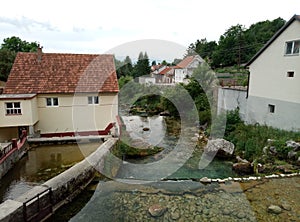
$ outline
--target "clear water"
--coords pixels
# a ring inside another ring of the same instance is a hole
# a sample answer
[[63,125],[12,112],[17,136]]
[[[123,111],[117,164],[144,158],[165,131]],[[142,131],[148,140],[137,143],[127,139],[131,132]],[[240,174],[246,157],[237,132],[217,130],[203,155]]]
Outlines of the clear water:
[[35,186],[41,184],[51,178],[57,175],[83,159],[86,156],[94,151],[99,147],[100,143],[88,143],[86,144],[80,144],[80,148],[78,144],[60,145],[48,145],[36,147],[29,150],[26,156],[23,157],[0,181],[0,203],[8,199],[13,199],[23,194],[30,189]]
[[[232,163],[227,161],[219,160],[215,158],[206,168],[202,169],[198,167],[202,152],[201,148],[196,148],[195,143],[190,139],[195,135],[191,133],[184,134],[184,138],[183,142],[179,142],[179,138],[182,134],[179,135],[178,131],[170,130],[175,128],[179,124],[174,121],[166,121],[165,117],[157,116],[149,117],[127,116],[122,118],[126,127],[127,131],[132,139],[142,140],[154,146],[164,147],[163,151],[155,155],[149,157],[138,159],[124,159],[131,164],[125,164],[119,169],[118,178],[148,180],[156,180],[157,178],[170,179],[196,179],[204,177],[215,178],[220,178],[233,177],[237,175],[232,170]],[[183,147],[181,150],[175,152],[175,148],[178,144]],[[186,157],[186,153],[191,152],[192,148],[192,152],[189,158]],[[197,128],[193,129],[190,129],[191,132],[197,132]],[[145,127],[149,128],[149,131],[143,131]],[[168,170],[165,168],[169,169],[173,167],[174,171]],[[172,158],[165,158],[172,155],[173,154]],[[181,167],[173,166],[176,165],[182,165]],[[162,174],[165,171],[167,175]]]

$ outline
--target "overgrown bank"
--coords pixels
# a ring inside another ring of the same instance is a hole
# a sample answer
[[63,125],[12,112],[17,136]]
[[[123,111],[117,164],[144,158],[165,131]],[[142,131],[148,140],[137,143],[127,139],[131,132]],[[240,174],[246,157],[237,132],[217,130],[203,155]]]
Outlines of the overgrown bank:
[[227,112],[227,124],[224,138],[235,144],[235,156],[239,156],[241,159],[249,161],[250,167],[254,167],[254,172],[259,173],[289,173],[300,169],[300,132],[285,131],[283,130],[277,129],[263,125],[246,125],[239,118],[238,110]]

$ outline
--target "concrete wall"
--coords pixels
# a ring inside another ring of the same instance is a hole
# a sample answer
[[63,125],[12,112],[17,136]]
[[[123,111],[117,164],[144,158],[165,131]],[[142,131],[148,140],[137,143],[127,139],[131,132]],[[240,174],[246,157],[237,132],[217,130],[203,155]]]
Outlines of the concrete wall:
[[[88,105],[88,96],[94,96],[98,94],[76,94],[75,96],[72,94],[65,94],[39,95],[37,104],[38,108],[39,121],[35,128],[36,132],[38,129],[42,134],[53,133],[61,133],[83,131],[96,131],[105,129],[109,123],[116,122],[116,117],[118,114],[118,98],[116,93],[105,93],[99,94],[99,104],[92,105]],[[59,101],[59,105],[56,107],[46,107],[46,98],[50,97],[57,97]]]
[[[278,100],[260,97],[250,96],[248,99],[247,107],[247,111],[246,122],[252,124],[258,123],[262,125],[266,125],[285,130],[300,131],[300,103],[296,103]],[[268,105],[270,104],[275,106],[274,113],[270,113]]]
[[[55,210],[64,204],[72,200],[90,181],[94,176],[95,168],[99,170],[104,169],[105,165],[105,157],[109,154],[111,149],[116,145],[117,139],[112,138],[107,141],[103,144],[93,153],[88,157],[62,173],[39,186],[33,188],[15,200],[8,200],[0,205],[0,222],[4,222],[15,221],[13,222],[23,221],[23,203],[49,188],[51,188],[52,192],[52,198],[53,210]],[[36,213],[37,203],[37,199],[34,199],[27,207],[27,213],[29,216]],[[50,200],[48,195],[42,195],[39,201],[41,205],[46,205]]]
[[239,107],[240,112],[240,116],[244,121],[246,120],[247,106],[247,98],[246,100],[247,93],[245,90],[241,90],[230,88],[219,88],[218,91],[218,113],[221,113],[222,111],[229,110],[234,110]]
[[19,161],[26,152],[28,148],[28,144],[27,141],[24,141],[24,143],[19,149],[17,148],[8,156],[5,159],[1,160],[0,161],[0,178],[2,178],[14,165],[17,161]]
[[[225,110],[233,110],[239,107],[240,112],[240,116],[242,120],[249,124],[257,124],[271,126],[277,128],[290,131],[300,131],[300,103],[296,103],[273,99],[254,96],[250,96],[246,99],[247,92],[243,90],[237,90],[230,88],[218,88],[218,114]],[[274,113],[270,112],[269,105],[274,105],[275,107]]]

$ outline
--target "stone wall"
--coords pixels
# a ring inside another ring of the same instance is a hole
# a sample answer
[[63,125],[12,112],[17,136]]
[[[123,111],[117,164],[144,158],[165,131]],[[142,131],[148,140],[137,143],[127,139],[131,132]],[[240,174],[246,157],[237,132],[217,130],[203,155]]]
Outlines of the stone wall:
[[[51,201],[53,211],[54,211],[64,204],[72,200],[94,177],[95,169],[103,169],[105,165],[105,156],[107,156],[116,144],[117,139],[113,138],[104,143],[94,152],[88,157],[57,176],[47,181],[43,184],[35,187],[19,197],[15,200],[8,200],[0,205],[0,222],[19,221],[24,221],[23,214],[24,208],[23,203],[32,198],[34,199],[27,205],[26,210],[28,216],[32,215],[36,212],[38,200],[40,205],[45,205]],[[51,187],[51,199],[46,193],[40,196],[39,201],[35,196],[40,193],[44,192]]]

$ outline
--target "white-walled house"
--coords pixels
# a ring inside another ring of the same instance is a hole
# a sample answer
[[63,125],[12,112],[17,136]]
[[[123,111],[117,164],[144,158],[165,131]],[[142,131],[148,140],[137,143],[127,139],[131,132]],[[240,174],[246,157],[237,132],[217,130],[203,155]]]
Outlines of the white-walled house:
[[250,69],[247,108],[247,122],[264,124],[278,128],[289,130],[300,130],[300,57],[299,53],[300,41],[300,15],[295,15],[279,30],[257,54],[248,62],[249,71]]
[[4,141],[18,136],[19,131],[24,128],[28,130],[30,135],[37,133],[43,137],[47,137],[85,135],[100,135],[109,134],[115,125],[118,112],[118,85],[115,68],[113,55],[70,54],[62,53],[43,53],[40,48],[37,53],[18,53],[14,63],[3,93],[0,97],[0,141]]
[[250,72],[247,92],[240,90],[219,88],[218,97],[218,110],[232,110],[239,106],[241,116],[246,123],[251,124],[258,123],[262,125],[266,125],[281,129],[287,130],[300,131],[300,57],[299,53],[300,41],[300,15],[294,15],[264,46],[246,65]]
[[174,69],[175,83],[183,83],[185,78],[191,77],[191,76],[193,72],[200,64],[204,62],[204,61],[199,55],[196,55],[192,56],[188,56],[175,66]]

